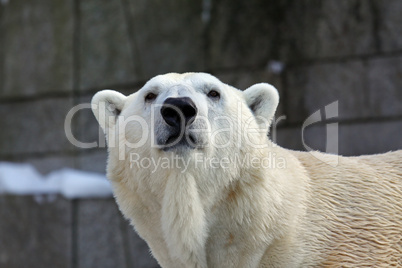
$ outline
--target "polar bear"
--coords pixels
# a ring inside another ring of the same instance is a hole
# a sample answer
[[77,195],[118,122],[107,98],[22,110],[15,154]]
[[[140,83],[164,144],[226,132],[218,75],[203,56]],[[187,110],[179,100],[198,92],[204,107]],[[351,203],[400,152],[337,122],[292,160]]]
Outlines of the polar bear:
[[109,90],[100,91],[93,97],[92,108],[96,118],[106,134],[109,152],[107,174],[113,186],[115,197],[121,211],[130,221],[138,233],[147,243],[161,266],[175,268],[186,267],[328,267],[357,267],[402,266],[402,151],[364,157],[343,157],[326,154],[291,151],[276,145],[266,137],[279,100],[277,90],[269,84],[261,83],[242,91],[223,83],[213,76],[205,73],[171,73],[154,77],[135,93],[128,96]]

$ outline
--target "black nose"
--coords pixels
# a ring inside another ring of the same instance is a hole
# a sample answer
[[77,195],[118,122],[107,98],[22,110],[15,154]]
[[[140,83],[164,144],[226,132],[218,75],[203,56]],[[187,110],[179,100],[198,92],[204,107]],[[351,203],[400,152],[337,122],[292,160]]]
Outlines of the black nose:
[[184,126],[188,126],[194,121],[197,114],[197,110],[196,106],[192,100],[188,97],[181,97],[179,98],[167,98],[163,104],[161,110],[161,114],[165,122],[169,125],[176,128],[181,128],[182,124],[183,124],[182,120],[184,120]]

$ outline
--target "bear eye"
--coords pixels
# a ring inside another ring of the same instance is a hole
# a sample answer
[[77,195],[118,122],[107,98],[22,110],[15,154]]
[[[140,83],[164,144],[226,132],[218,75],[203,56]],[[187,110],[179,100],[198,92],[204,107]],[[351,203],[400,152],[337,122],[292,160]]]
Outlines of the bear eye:
[[157,95],[153,93],[148,93],[145,97],[145,101],[151,101],[156,99]]
[[207,95],[208,97],[213,98],[219,98],[220,96],[219,92],[218,92],[215,90],[211,90]]

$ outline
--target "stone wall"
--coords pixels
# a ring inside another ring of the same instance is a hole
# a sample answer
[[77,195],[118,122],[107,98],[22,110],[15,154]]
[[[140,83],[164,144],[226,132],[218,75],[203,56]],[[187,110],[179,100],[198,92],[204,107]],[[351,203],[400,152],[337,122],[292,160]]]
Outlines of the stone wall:
[[[309,115],[335,101],[339,104],[339,154],[346,155],[379,153],[402,148],[402,2],[398,0],[249,0],[173,0],[169,1],[151,0],[31,0],[0,0],[0,11],[0,152],[0,161],[32,162],[43,174],[63,166],[104,173],[106,154],[105,147],[81,149],[74,146],[67,140],[64,130],[64,120],[69,110],[75,105],[88,102],[94,93],[105,88],[111,88],[129,94],[135,91],[154,75],[169,72],[204,71],[214,74],[223,81],[243,89],[255,83],[265,81],[274,84],[280,92],[281,100],[277,118],[284,115],[275,132],[275,139],[281,145],[288,148],[304,150],[301,138],[301,125]],[[37,203],[33,197],[0,196],[0,267],[20,267],[28,264],[32,267],[156,267],[146,247],[121,216],[113,200],[79,200],[69,201],[59,197],[52,202]],[[99,130],[94,118],[89,110],[81,110],[74,118],[73,134],[81,141],[105,143],[99,137]],[[305,133],[305,142],[313,149],[326,150],[326,121],[310,126]]]

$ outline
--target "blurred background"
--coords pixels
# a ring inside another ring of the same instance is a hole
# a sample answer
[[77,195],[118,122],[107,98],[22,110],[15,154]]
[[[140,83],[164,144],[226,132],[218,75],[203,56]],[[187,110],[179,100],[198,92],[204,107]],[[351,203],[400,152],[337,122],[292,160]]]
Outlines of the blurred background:
[[[149,79],[155,75],[170,72],[202,71],[211,73],[227,83],[242,89],[259,82],[269,82],[278,88],[281,100],[276,117],[281,119],[276,131],[276,142],[286,148],[305,150],[301,137],[301,125],[309,115],[338,100],[338,117],[330,119],[339,123],[339,155],[354,155],[379,153],[402,148],[402,1],[398,0],[167,0],[0,0],[0,156],[0,161],[30,163],[43,174],[65,167],[105,174],[106,152],[104,146],[82,150],[74,146],[66,138],[64,123],[68,111],[77,104],[89,102],[94,93],[102,89],[109,88],[128,94],[135,92]],[[118,210],[112,198],[94,199],[66,199],[60,196],[42,203],[32,196],[4,195],[0,196],[0,267],[69,267],[159,267],[150,255],[146,244],[137,236]],[[73,118],[73,133],[76,139],[85,142],[103,142],[96,122],[89,109],[82,109]],[[320,122],[309,127],[305,134],[305,141],[312,149],[326,151],[326,122]]]

